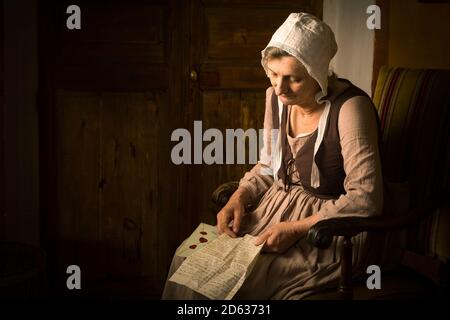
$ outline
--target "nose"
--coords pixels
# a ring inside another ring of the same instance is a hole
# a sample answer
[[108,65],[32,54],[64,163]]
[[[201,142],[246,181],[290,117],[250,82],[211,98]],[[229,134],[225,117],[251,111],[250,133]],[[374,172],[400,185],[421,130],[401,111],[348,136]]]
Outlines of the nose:
[[275,91],[275,94],[278,96],[287,93],[289,90],[289,85],[287,81],[282,77],[280,77],[274,87]]

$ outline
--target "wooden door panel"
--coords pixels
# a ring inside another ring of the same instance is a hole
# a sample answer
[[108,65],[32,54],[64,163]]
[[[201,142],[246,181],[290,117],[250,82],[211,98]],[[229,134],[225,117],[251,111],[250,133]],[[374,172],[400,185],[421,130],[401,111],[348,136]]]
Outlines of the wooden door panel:
[[[81,30],[71,30],[67,29],[65,20],[69,15],[59,15],[57,21],[56,42],[58,49],[57,53],[59,59],[89,57],[100,57],[103,61],[116,57],[124,59],[131,59],[135,57],[149,57],[152,63],[158,63],[165,62],[164,46],[166,42],[165,37],[168,31],[167,16],[167,5],[163,2],[121,2],[117,1],[106,4],[101,2],[79,2],[81,13]],[[64,12],[68,4],[59,2],[58,9]]]
[[[114,63],[101,61],[82,65],[68,61],[62,65],[55,73],[55,77],[58,82],[58,88],[69,90],[74,88],[95,91],[103,91],[114,90],[121,91],[144,90],[149,88],[158,89],[165,89],[169,85],[169,81],[167,73],[167,66],[161,65],[148,65],[148,61],[137,61],[129,62],[118,61]],[[159,77],[154,76],[159,74]]]
[[199,30],[200,34],[199,41],[204,49],[199,54],[200,88],[205,89],[254,89],[268,87],[267,78],[260,64],[261,52],[266,46],[274,32],[288,16],[292,12],[309,11],[309,12],[317,10],[310,1],[300,1],[296,4],[275,2],[248,1],[241,4],[231,1],[222,1],[220,6],[215,2],[208,2],[203,4]]
[[234,7],[211,7],[205,6],[204,13],[207,35],[205,39],[207,42],[206,60],[220,61],[221,60],[236,60],[240,62],[247,60],[257,64],[261,51],[267,44],[273,33],[286,18],[290,11],[285,8],[271,8],[261,5],[249,8]]
[[157,225],[159,212],[158,200],[158,153],[158,119],[156,115],[156,110],[161,107],[162,96],[157,95],[155,100],[148,100],[143,93],[111,93],[103,95],[101,119],[102,129],[101,176],[103,187],[101,191],[102,240],[110,246],[104,251],[109,264],[107,269],[116,276],[142,276],[159,273],[158,260],[155,256],[158,242],[158,229]]
[[166,271],[166,260],[161,261],[158,251],[160,243],[166,241],[166,233],[157,226],[167,217],[160,213],[158,185],[159,181],[158,141],[160,124],[157,115],[158,110],[165,104],[164,95],[158,92],[138,93],[117,93],[59,92],[56,102],[60,127],[58,134],[60,138],[59,186],[61,190],[58,204],[60,215],[55,227],[60,244],[58,248],[59,263],[60,268],[73,264],[79,265],[86,280],[127,277],[142,277],[155,278],[161,284]]
[[[98,156],[100,151],[100,100],[98,95],[93,93],[69,93],[59,92],[56,96],[56,104],[59,111],[58,115],[59,159],[57,170],[59,174],[58,176],[59,198],[54,200],[58,203],[59,214],[49,227],[55,232],[53,241],[57,244],[57,255],[58,270],[65,270],[69,265],[76,264],[81,266],[82,270],[88,277],[102,274],[104,265],[99,253],[101,246],[101,238],[99,237],[100,223],[99,183],[100,169]],[[62,273],[58,273],[59,277],[64,277]]]
[[[168,22],[168,3],[152,1],[148,3],[139,1],[103,3],[95,2],[82,2],[78,4],[81,11],[81,30],[69,30],[66,26],[67,15],[58,15],[55,24],[55,58],[54,63],[59,66],[55,70],[55,78],[58,88],[83,88],[91,90],[136,90],[152,88],[164,89],[168,87],[167,64],[167,44],[170,33]],[[63,2],[55,4],[57,12],[65,12],[69,2]]]
[[211,62],[205,62],[200,68],[199,84],[201,89],[206,90],[222,89],[239,90],[244,88],[247,89],[261,89],[268,85],[267,77],[259,63],[250,62],[246,63],[238,62],[234,63],[230,62],[215,63]]

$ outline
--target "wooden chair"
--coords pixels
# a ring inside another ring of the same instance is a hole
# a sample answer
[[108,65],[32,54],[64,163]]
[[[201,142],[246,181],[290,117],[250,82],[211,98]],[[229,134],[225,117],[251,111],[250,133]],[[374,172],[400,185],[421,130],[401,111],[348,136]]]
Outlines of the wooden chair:
[[[333,238],[339,236],[344,237],[344,244],[341,253],[341,274],[338,288],[312,295],[308,299],[383,299],[437,297],[448,294],[450,247],[450,102],[450,70],[421,70],[383,67],[380,71],[373,99],[378,111],[382,133],[381,155],[383,164],[384,188],[384,208],[382,217],[370,218],[339,218],[323,220],[314,225],[308,232],[307,241],[320,249],[328,248]],[[362,232],[369,232],[384,241],[386,251],[397,250],[397,261],[385,262],[383,252],[374,253],[374,260],[380,267],[382,288],[378,290],[367,289],[365,278],[355,279],[352,273],[352,237]],[[214,191],[212,200],[219,207],[224,206],[238,185],[237,181],[222,185]]]

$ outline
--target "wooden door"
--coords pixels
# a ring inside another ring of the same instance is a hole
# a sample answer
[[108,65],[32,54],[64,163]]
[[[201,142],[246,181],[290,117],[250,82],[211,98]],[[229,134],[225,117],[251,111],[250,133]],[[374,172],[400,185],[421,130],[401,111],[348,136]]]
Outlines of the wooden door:
[[[78,1],[81,10],[81,30],[67,30],[66,25],[68,1],[56,1],[40,3],[40,71],[39,104],[42,240],[49,257],[49,276],[53,292],[66,295],[159,298],[174,250],[199,222],[215,223],[209,200],[213,190],[221,183],[241,177],[252,165],[175,165],[171,159],[171,151],[176,143],[171,141],[171,133],[178,128],[186,128],[193,132],[193,120],[202,120],[203,130],[210,128],[262,128],[265,89],[269,84],[260,65],[260,53],[275,30],[292,11],[306,11],[321,14],[321,1],[299,1],[293,5],[290,1],[202,1],[198,0],[144,1],[133,0],[107,3],[100,1]],[[67,270],[68,265],[78,265],[82,272],[82,291],[71,291],[66,288]]]
[[[159,297],[172,253],[171,243],[179,242],[178,227],[175,217],[182,209],[180,186],[185,168],[174,166],[170,160],[170,134],[174,128],[182,126],[181,79],[180,69],[183,62],[181,51],[180,1],[116,1],[109,3],[98,1],[81,1],[77,3],[81,10],[81,30],[66,29],[66,8],[73,3],[56,1],[40,5],[40,34],[41,60],[40,85],[41,185],[43,242],[49,254],[49,274],[53,287],[68,295]],[[82,289],[78,292],[66,290],[66,268],[70,265],[79,265],[82,273]]]

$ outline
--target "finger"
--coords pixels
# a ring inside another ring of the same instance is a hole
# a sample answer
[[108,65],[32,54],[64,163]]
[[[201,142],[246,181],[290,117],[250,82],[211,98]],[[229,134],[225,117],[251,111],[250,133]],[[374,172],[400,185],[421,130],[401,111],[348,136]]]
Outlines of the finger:
[[219,217],[219,214],[217,217],[217,230],[219,235],[221,235],[223,232],[223,223],[222,221],[223,219]]
[[233,229],[234,233],[238,233],[238,232],[240,228],[242,218],[242,214],[241,210],[236,209],[234,213]]
[[221,223],[220,226],[219,231],[220,229],[219,234],[225,233],[229,235],[230,237],[235,238],[236,238],[236,235],[226,223]]
[[270,236],[266,241],[263,247],[262,251],[268,253],[272,253],[277,252],[277,249],[278,248],[274,247],[273,240]]
[[218,233],[219,235],[225,232],[225,230],[227,227],[229,220],[227,217],[228,215],[222,211],[217,215],[217,227]]
[[228,235],[233,238],[235,238],[238,236],[231,230],[232,229],[228,227],[224,230],[224,234],[225,233]]
[[236,235],[231,229],[229,225],[229,224],[226,219],[220,219],[220,223],[218,220],[218,225],[219,235],[223,234],[224,233],[228,234],[230,237],[234,238],[238,237]]
[[254,244],[256,245],[254,246],[258,246],[265,242],[270,236],[270,232],[266,231],[266,232],[259,236],[256,240]]

